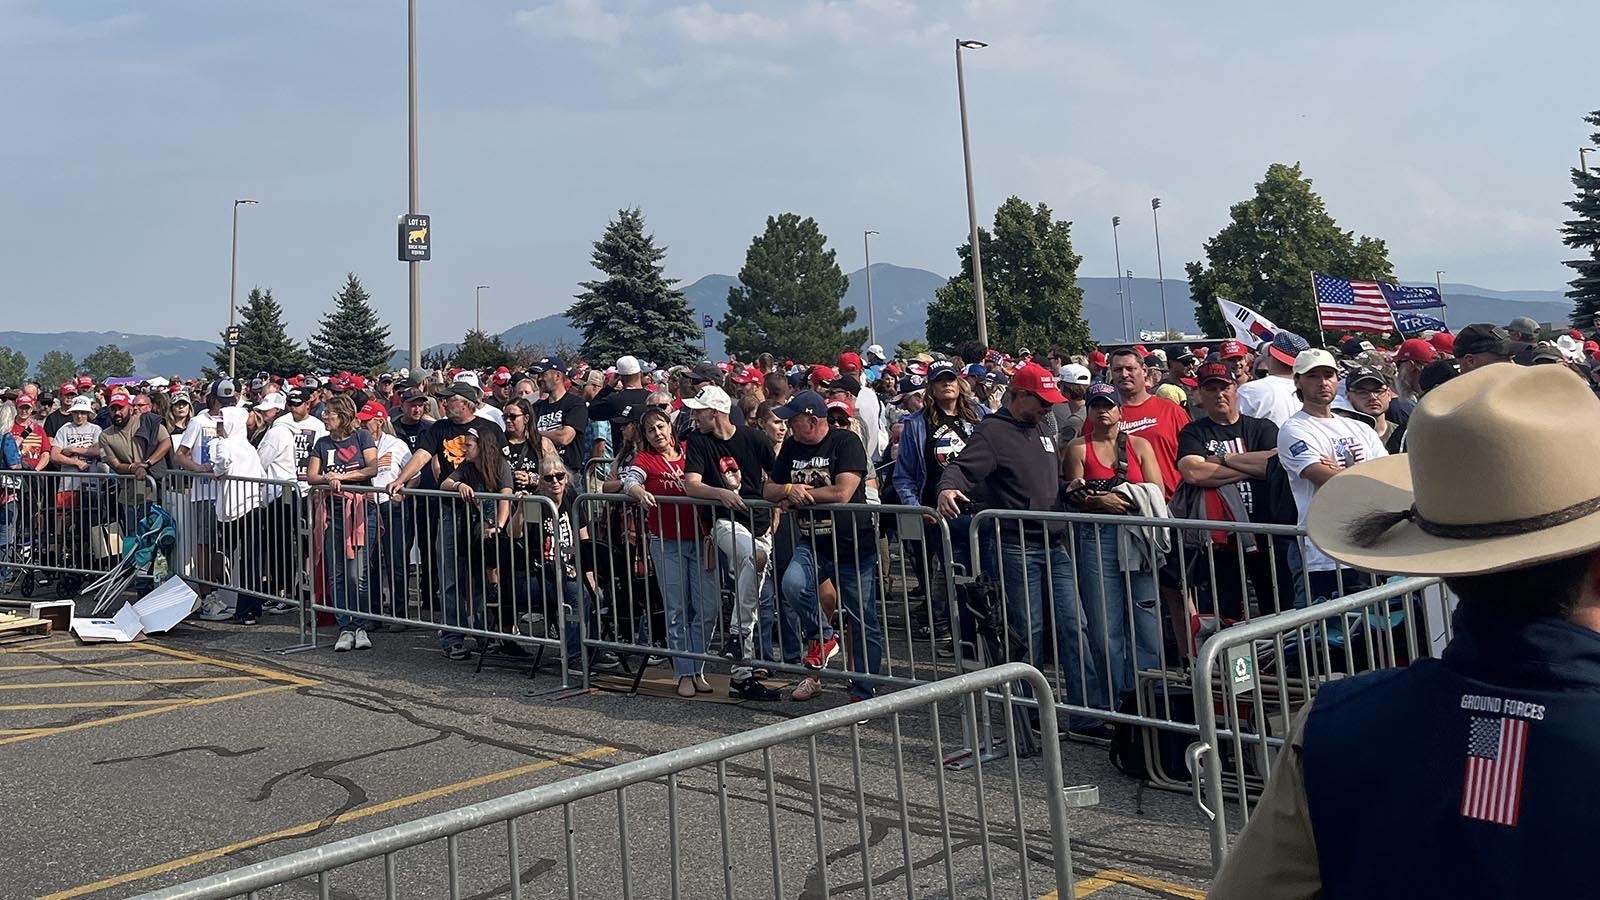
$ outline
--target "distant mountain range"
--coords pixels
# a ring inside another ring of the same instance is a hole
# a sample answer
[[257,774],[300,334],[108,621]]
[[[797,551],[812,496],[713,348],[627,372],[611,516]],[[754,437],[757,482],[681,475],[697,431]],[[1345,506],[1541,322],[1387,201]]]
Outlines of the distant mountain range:
[[[209,353],[216,345],[208,341],[118,332],[72,332],[50,333],[0,332],[0,344],[25,354],[31,372],[45,352],[60,349],[79,359],[103,344],[117,344],[135,357],[135,375],[193,376],[210,363]],[[876,262],[871,269],[877,341],[890,351],[902,340],[923,337],[927,306],[948,277],[926,270]],[[1448,305],[1448,320],[1454,327],[1474,322],[1507,323],[1514,316],[1527,315],[1540,322],[1566,323],[1572,307],[1562,292],[1541,290],[1497,291],[1466,284],[1444,283],[1443,288]],[[1131,294],[1135,320],[1130,331],[1163,330],[1164,323],[1191,334],[1197,330],[1187,282],[1176,279],[1160,284],[1154,279],[1136,278],[1123,284]],[[1118,278],[1080,277],[1085,315],[1097,340],[1110,342],[1122,339],[1125,320],[1118,303]],[[500,334],[508,344],[576,346],[582,338],[561,312],[518,324]],[[720,322],[726,313],[727,291],[738,283],[735,276],[711,273],[682,288],[698,322],[705,314]],[[856,326],[867,325],[865,269],[852,272],[844,303],[857,310]],[[723,335],[713,328],[706,337],[710,358],[725,356]],[[395,367],[407,365],[403,350],[395,355]],[[1160,297],[1165,290],[1165,320]],[[454,346],[442,343],[429,350]]]

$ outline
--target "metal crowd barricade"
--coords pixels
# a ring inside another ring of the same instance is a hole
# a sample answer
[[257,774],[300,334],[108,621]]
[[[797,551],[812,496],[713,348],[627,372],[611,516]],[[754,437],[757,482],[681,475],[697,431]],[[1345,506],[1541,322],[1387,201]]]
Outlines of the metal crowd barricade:
[[[1011,663],[644,758],[142,895],[140,900],[215,900],[231,897],[356,896],[410,897],[510,896],[725,897],[853,896],[1036,897],[1051,889],[1062,899],[1075,896],[1060,746],[1044,741],[1039,759],[1024,759],[1015,748],[994,762],[954,774],[941,765],[944,731],[955,717],[972,721],[994,693],[1007,698],[1019,682],[1040,697],[1049,696],[1048,680],[1030,666]],[[1055,726],[1052,704],[1040,708],[1044,728]]]
[[[828,534],[800,532],[794,512],[779,512],[775,526],[768,524],[776,505],[748,500],[746,511],[727,510],[715,502],[684,497],[656,497],[661,517],[676,522],[696,547],[681,548],[652,536],[645,522],[650,513],[624,494],[587,494],[577,498],[576,507],[592,538],[581,542],[580,568],[593,576],[601,597],[600,634],[586,636],[585,645],[641,662],[648,656],[725,664],[732,625],[742,618],[755,626],[748,657],[733,663],[738,678],[745,668],[874,684],[912,685],[960,674],[962,663],[952,632],[957,616],[948,578],[938,577],[940,562],[952,559],[949,529],[933,509],[871,504],[809,506],[807,514],[872,517],[870,546]],[[829,626],[838,637],[841,661],[814,672],[801,664],[805,643]],[[709,534],[714,548],[710,586],[681,572],[681,566],[704,565],[704,541]],[[797,546],[804,544],[806,561],[791,573]],[[678,627],[669,622],[669,605],[685,619]],[[855,601],[853,592],[871,595],[871,604]],[[635,689],[643,671],[629,666]],[[685,582],[703,585],[689,597]],[[701,630],[695,635],[690,621],[698,614]],[[667,640],[675,627],[682,636]]]
[[1351,595],[1242,623],[1211,636],[1200,649],[1194,670],[1198,739],[1188,750],[1190,765],[1195,771],[1194,800],[1209,824],[1213,866],[1219,869],[1228,851],[1227,806],[1236,802],[1244,822],[1275,763],[1295,716],[1311,702],[1321,684],[1378,669],[1401,667],[1418,658],[1437,655],[1450,636],[1451,599],[1438,578],[1403,578]]
[[[338,495],[324,485],[311,488],[309,499],[309,545],[313,584],[311,608],[353,628],[375,629],[378,624],[435,629],[441,633],[441,646],[464,645],[467,638],[475,639],[479,669],[487,659],[536,671],[547,649],[568,647],[568,660],[582,656],[576,640],[564,639],[573,610],[563,600],[574,577],[554,550],[560,540],[560,513],[549,499],[540,495],[480,492],[470,502],[457,492],[405,488],[397,497],[372,486],[342,486]],[[507,509],[506,528],[496,535],[487,531]],[[570,684],[567,666],[561,665],[562,685]]]
[[74,597],[92,581],[114,569],[122,559],[124,536],[132,533],[143,505],[154,501],[157,489],[151,479],[92,470],[82,471],[7,470],[0,473],[0,593],[31,597],[47,591],[62,599]]

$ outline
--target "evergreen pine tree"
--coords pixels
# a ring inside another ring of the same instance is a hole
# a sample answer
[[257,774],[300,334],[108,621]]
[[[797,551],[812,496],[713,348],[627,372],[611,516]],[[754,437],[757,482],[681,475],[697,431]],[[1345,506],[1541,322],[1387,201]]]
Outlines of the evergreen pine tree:
[[693,345],[700,333],[682,292],[676,289],[679,280],[664,276],[665,248],[656,246],[652,235],[646,232],[640,209],[622,209],[593,246],[592,264],[606,279],[580,283],[583,289],[565,315],[583,335],[581,350],[583,358],[603,364],[627,353],[660,365],[688,363],[698,358],[699,352]]
[[[236,350],[236,374],[247,379],[260,371],[286,377],[307,372],[310,367],[307,355],[299,342],[289,336],[282,306],[273,298],[271,290],[257,287],[251,290],[240,312],[240,342]],[[219,345],[210,355],[216,371],[226,374],[229,355],[226,345]]]
[[849,282],[837,263],[835,251],[826,248],[826,239],[813,219],[787,213],[768,218],[765,232],[753,238],[739,276],[740,284],[729,289],[727,314],[717,327],[727,336],[727,352],[750,360],[764,352],[804,362],[832,362],[841,351],[858,349],[866,340],[867,328],[845,330],[856,318],[856,310],[841,305]]
[[[1600,313],[1600,172],[1587,172],[1582,169],[1572,169],[1572,180],[1577,190],[1575,198],[1564,204],[1576,214],[1576,218],[1566,221],[1563,226],[1563,243],[1584,253],[1583,258],[1565,261],[1566,265],[1576,270],[1578,276],[1569,282],[1570,288],[1567,294],[1573,301],[1572,325],[1586,331],[1595,326]],[[1585,116],[1585,122],[1600,127],[1600,109]],[[1591,143],[1600,144],[1600,132],[1591,134]]]
[[357,276],[349,272],[346,284],[335,298],[335,308],[323,316],[317,331],[308,342],[311,361],[317,370],[329,372],[346,371],[360,373],[379,372],[389,368],[395,350],[389,342],[389,328],[381,322]]

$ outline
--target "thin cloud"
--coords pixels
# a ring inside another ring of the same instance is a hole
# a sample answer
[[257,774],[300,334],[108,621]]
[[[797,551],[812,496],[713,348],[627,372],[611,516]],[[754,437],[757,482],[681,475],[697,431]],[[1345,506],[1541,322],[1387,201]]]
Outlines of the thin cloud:
[[628,15],[607,10],[602,0],[555,0],[550,3],[530,9],[517,11],[511,17],[512,24],[525,32],[530,38],[538,40],[567,39],[607,46],[619,46],[631,25]]

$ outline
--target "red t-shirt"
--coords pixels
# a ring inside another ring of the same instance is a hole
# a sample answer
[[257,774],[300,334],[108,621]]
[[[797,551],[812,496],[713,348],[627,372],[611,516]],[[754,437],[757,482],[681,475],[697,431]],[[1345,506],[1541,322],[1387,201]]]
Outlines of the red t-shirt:
[[638,479],[649,493],[663,500],[646,518],[646,526],[650,534],[663,540],[690,540],[698,538],[702,532],[700,511],[694,505],[680,502],[671,502],[671,498],[686,496],[684,489],[684,470],[685,458],[680,448],[679,458],[670,461],[656,452],[645,450],[635,456],[626,474]]
[[[1121,408],[1121,432],[1131,435],[1139,435],[1150,443],[1161,471],[1166,496],[1169,500],[1181,482],[1181,477],[1176,467],[1179,432],[1192,420],[1189,414],[1177,403],[1150,394],[1145,401],[1137,405],[1124,403]],[[1092,423],[1086,421],[1082,433],[1087,436],[1092,432]]]

